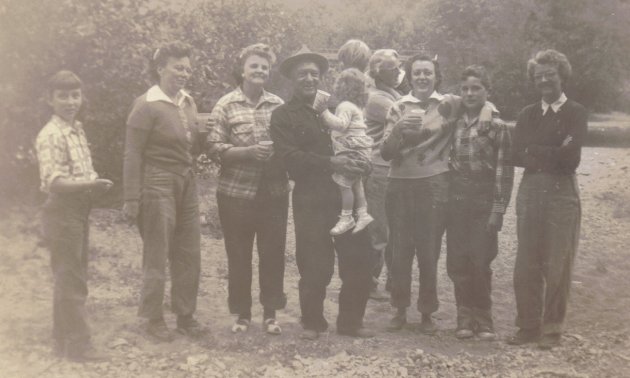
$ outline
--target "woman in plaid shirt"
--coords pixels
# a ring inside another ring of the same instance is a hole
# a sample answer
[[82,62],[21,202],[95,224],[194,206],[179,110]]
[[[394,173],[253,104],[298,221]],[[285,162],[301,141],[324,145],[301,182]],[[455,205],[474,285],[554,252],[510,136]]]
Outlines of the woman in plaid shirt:
[[461,339],[473,337],[475,331],[481,340],[492,340],[496,338],[491,315],[491,263],[498,251],[497,235],[501,228],[504,214],[509,202],[513,184],[514,168],[510,161],[512,143],[507,127],[500,119],[493,117],[491,121],[480,121],[480,112],[486,102],[490,86],[487,74],[482,66],[469,66],[462,72],[460,85],[462,100],[462,111],[456,121],[451,157],[452,178],[449,196],[447,231],[447,271],[454,284],[457,313],[457,324],[456,337]]
[[275,311],[286,306],[286,297],[283,290],[285,244],[287,223],[289,186],[286,172],[280,160],[274,156],[269,131],[272,110],[284,103],[279,97],[263,90],[276,57],[267,45],[256,44],[244,48],[240,54],[233,74],[238,87],[220,99],[214,107],[209,123],[210,130],[208,138],[210,154],[221,166],[217,194],[218,207],[228,261],[228,304],[231,313],[238,316],[231,330],[236,333],[246,331],[250,325],[252,298],[251,292],[253,243],[256,236],[259,264],[260,300],[264,308],[263,323],[266,333],[281,334],[281,329],[275,318]]

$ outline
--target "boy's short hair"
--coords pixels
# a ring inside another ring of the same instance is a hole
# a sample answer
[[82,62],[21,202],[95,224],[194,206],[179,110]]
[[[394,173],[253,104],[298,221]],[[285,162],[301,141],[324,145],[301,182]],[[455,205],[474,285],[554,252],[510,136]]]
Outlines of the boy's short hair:
[[491,88],[490,78],[487,72],[483,66],[479,65],[470,65],[465,68],[460,76],[460,80],[463,81],[467,80],[470,77],[474,77],[480,80],[481,83],[488,92]]
[[67,70],[61,70],[51,76],[47,83],[47,92],[48,96],[52,96],[53,92],[56,90],[67,90],[82,89],[82,81],[76,74],[71,71]]

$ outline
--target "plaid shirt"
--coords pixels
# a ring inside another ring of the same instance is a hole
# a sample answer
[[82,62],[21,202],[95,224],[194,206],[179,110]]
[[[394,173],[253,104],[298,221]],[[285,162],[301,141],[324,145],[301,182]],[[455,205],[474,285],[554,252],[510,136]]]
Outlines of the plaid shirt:
[[500,119],[495,118],[490,122],[479,122],[477,117],[471,121],[465,114],[457,119],[450,163],[453,170],[465,176],[480,177],[494,177],[494,197],[492,212],[505,213],[507,207],[510,200],[513,185],[514,173],[514,168],[511,162],[512,146],[511,137],[506,125]]
[[73,126],[54,114],[51,119],[40,132],[36,140],[36,151],[40,169],[41,191],[49,192],[51,183],[57,178],[61,177],[76,181],[86,181],[95,180],[98,176],[93,168],[91,156],[87,140],[81,123],[76,120]]
[[226,164],[222,163],[222,154],[231,147],[245,147],[257,144],[259,141],[270,140],[269,128],[272,111],[283,104],[282,98],[264,91],[256,105],[250,104],[239,87],[221,98],[214,107],[209,123],[213,120],[215,125],[209,131],[208,140],[210,157],[221,164],[221,168],[217,192],[233,197],[248,199],[254,199],[259,187],[263,182],[273,195],[280,195],[288,193],[289,189],[288,180],[284,168],[279,167],[280,160],[273,157],[268,163],[251,161]]

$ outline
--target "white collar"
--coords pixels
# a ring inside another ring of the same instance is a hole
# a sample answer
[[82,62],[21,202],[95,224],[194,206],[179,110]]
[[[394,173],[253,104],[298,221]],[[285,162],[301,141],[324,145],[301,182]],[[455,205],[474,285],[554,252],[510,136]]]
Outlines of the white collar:
[[561,108],[568,99],[564,93],[564,91],[557,100],[551,104],[546,103],[543,99],[541,103],[543,115],[547,112],[548,108],[551,107],[555,114]]
[[171,100],[163,91],[157,84],[148,89],[147,94],[146,101],[148,102],[163,101],[174,104],[181,107],[184,101],[186,100],[193,101],[192,97],[186,92],[183,90],[179,91],[176,96],[176,103]]
[[[413,95],[413,91],[411,91],[411,92],[401,98],[401,101],[408,102],[419,103],[422,101]],[[435,91],[429,96],[429,100],[433,99],[439,102],[441,102],[444,98],[445,97],[436,91]]]

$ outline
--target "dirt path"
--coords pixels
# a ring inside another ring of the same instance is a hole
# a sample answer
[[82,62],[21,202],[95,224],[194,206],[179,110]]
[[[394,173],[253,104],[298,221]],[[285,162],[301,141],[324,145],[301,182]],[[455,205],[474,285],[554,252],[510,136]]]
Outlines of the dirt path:
[[[235,336],[228,331],[232,320],[226,305],[226,261],[222,241],[213,237],[216,233],[206,229],[203,244],[202,282],[197,317],[213,331],[211,337],[196,342],[180,337],[170,344],[155,344],[144,337],[135,314],[140,283],[141,243],[135,230],[116,222],[117,212],[113,210],[96,210],[92,214],[89,311],[95,343],[113,356],[110,363],[84,365],[60,361],[52,357],[50,350],[51,277],[47,251],[37,246],[37,209],[13,206],[4,210],[0,222],[0,239],[3,261],[0,265],[0,372],[2,377],[243,377],[346,376],[377,377],[402,376],[470,377],[483,376],[510,377],[615,377],[630,376],[630,226],[630,149],[585,149],[579,177],[583,208],[582,237],[576,265],[566,333],[561,347],[549,352],[540,352],[534,347],[509,347],[502,342],[459,341],[454,338],[455,312],[452,286],[446,275],[444,254],[440,262],[439,295],[442,304],[436,316],[441,331],[434,337],[417,334],[410,328],[397,333],[389,333],[384,330],[392,312],[388,303],[369,302],[365,322],[378,332],[373,340],[360,340],[339,336],[332,330],[317,341],[308,343],[297,338],[300,329],[293,231],[290,225],[285,286],[289,299],[287,309],[278,314],[285,333],[279,337],[268,336],[261,331],[261,308],[257,305],[253,308],[254,324],[246,334]],[[500,241],[500,253],[493,265],[495,275],[493,296],[495,322],[501,339],[512,333],[515,308],[511,279],[515,252],[514,209],[511,205]],[[333,325],[339,284],[336,278],[330,286],[326,307],[327,316]],[[211,210],[212,196],[204,192],[204,208]],[[409,321],[419,322],[419,314],[412,308]],[[174,327],[174,319],[170,314],[167,320]],[[254,294],[258,290],[255,277]]]

